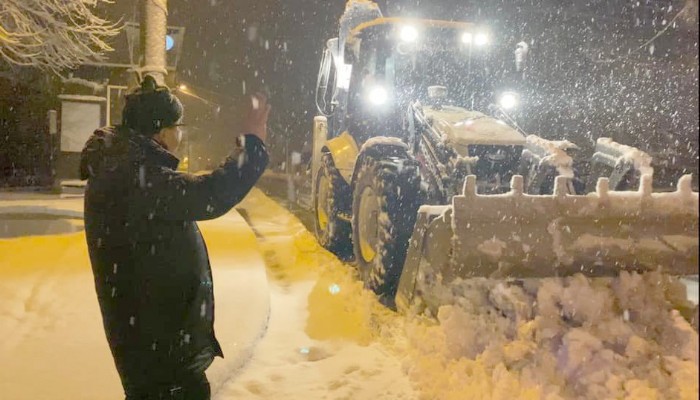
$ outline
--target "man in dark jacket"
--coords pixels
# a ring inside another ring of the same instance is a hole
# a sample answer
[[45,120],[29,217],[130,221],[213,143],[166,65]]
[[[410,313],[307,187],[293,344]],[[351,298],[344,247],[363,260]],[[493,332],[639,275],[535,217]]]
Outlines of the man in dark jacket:
[[249,192],[267,165],[268,157],[264,143],[269,108],[263,95],[253,96],[242,136],[237,137],[234,152],[219,168],[209,174],[197,176],[176,172],[178,160],[172,153],[180,141],[179,127],[183,112],[181,103],[167,88],[157,86],[154,79],[147,75],[139,89],[127,96],[122,126],[100,129],[89,139],[82,153],[80,169],[81,178],[88,180],[85,197],[85,228],[97,294],[106,334],[127,399],[210,399],[210,390],[205,371],[216,356],[224,356],[213,331],[214,303],[211,269],[205,244],[195,221],[216,218],[226,213]]

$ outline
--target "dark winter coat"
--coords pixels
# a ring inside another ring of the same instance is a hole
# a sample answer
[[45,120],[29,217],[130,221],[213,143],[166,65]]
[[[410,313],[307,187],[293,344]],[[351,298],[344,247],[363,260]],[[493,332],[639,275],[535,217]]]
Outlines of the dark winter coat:
[[80,169],[81,179],[88,179],[85,197],[85,229],[97,294],[107,337],[116,365],[125,389],[177,381],[184,371],[199,372],[207,368],[216,356],[224,357],[213,331],[214,305],[211,269],[205,244],[195,221],[216,218],[226,213],[246,195],[261,175],[268,162],[268,156],[262,141],[251,135],[246,135],[241,144],[221,167],[209,174],[198,176],[177,172],[178,159],[152,139],[122,129],[106,128],[97,131],[88,141],[82,153]]

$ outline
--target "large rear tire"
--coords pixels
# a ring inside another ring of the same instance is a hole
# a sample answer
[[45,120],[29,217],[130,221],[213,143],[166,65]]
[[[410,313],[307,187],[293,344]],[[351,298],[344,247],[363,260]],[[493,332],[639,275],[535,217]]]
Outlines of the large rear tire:
[[354,254],[360,275],[366,288],[373,290],[379,297],[381,302],[391,308],[395,307],[394,300],[420,203],[418,165],[401,149],[389,149],[381,154],[367,154],[361,158],[353,190],[352,229]]
[[316,237],[322,246],[342,259],[346,260],[352,257],[351,225],[349,221],[351,188],[343,179],[333,162],[331,154],[323,153],[321,161],[321,165],[316,177],[314,207],[314,222]]

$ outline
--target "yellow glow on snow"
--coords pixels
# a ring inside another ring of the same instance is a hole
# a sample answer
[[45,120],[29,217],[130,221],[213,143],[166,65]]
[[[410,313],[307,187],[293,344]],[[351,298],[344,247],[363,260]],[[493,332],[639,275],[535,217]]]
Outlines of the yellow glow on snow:
[[[8,274],[23,274],[33,271],[45,269],[54,269],[83,271],[91,269],[84,232],[59,235],[33,236],[5,239],[0,239],[0,263],[4,277]],[[234,257],[238,260],[247,254],[256,255],[257,243],[254,236],[245,234],[246,226],[225,225],[226,216],[217,220],[203,222],[199,224],[206,243],[210,256],[219,258]]]
[[210,258],[224,259],[231,258],[235,258],[239,263],[247,257],[257,258],[258,245],[255,236],[249,234],[249,229],[247,226],[240,224],[235,225],[227,222],[227,215],[218,219],[198,223],[205,241]]
[[351,340],[363,344],[368,344],[372,337],[369,327],[369,310],[362,306],[362,301],[356,297],[358,293],[362,288],[358,282],[342,282],[343,286],[348,286],[348,290],[343,291],[335,295],[329,292],[328,287],[333,282],[344,278],[338,273],[329,272],[320,276],[309,295],[308,304],[309,315],[307,320],[306,333],[312,338],[320,340],[337,339]]
[[61,235],[38,236],[4,239],[0,239],[0,264],[3,276],[14,275],[20,275],[39,270],[52,269],[59,269],[63,271],[72,270],[90,270],[90,266],[84,232]]
[[[258,221],[275,221],[269,232],[271,242],[260,244],[273,264],[268,270],[283,285],[300,280],[307,280],[313,284],[307,303],[308,314],[305,332],[312,339],[330,341],[349,341],[368,346],[380,346],[403,360],[404,369],[414,387],[420,392],[419,399],[459,400],[484,399],[537,399],[560,400],[576,398],[571,385],[558,368],[557,356],[546,348],[546,332],[557,330],[556,326],[548,327],[549,320],[542,317],[522,321],[516,326],[515,337],[494,337],[494,341],[472,359],[463,355],[470,329],[470,324],[480,325],[485,322],[452,307],[440,308],[438,318],[441,322],[424,318],[405,318],[382,307],[368,291],[364,290],[353,267],[342,263],[319,246],[313,237],[291,213],[255,189],[244,202],[243,208],[255,214]],[[662,392],[649,381],[614,374],[605,378],[600,387],[612,388],[625,399],[658,399]],[[697,361],[670,358],[663,363],[673,364],[671,385],[676,388],[680,399],[697,398]],[[276,249],[271,246],[282,246],[284,256],[275,256]],[[334,284],[342,290],[336,291]]]
[[[122,390],[105,337],[98,306],[84,232],[55,235],[34,236],[0,239],[0,353],[0,399],[123,399]],[[239,346],[229,341],[229,337],[237,337],[245,343],[256,338],[267,320],[267,314],[257,311],[255,315],[247,315],[248,310],[231,309],[230,305],[258,305],[268,293],[258,293],[244,301],[235,298],[240,285],[233,279],[259,279],[253,272],[236,273],[236,269],[255,270],[257,264],[264,281],[263,267],[256,238],[242,218],[235,214],[200,224],[212,262],[217,303],[217,333],[227,355],[235,357]],[[208,373],[216,378],[224,366],[218,358]],[[246,326],[240,326],[239,317],[245,321]]]
[[305,331],[310,338],[318,340],[342,339],[365,345],[369,344],[378,333],[377,326],[391,326],[399,321],[400,317],[381,306],[356,277],[354,268],[341,262],[321,247],[312,234],[305,229],[299,220],[278,204],[254,188],[241,205],[252,219],[275,221],[275,225],[265,226],[256,225],[256,230],[264,232],[265,239],[259,243],[268,264],[268,272],[271,278],[291,283],[306,280],[314,283],[308,298],[308,317]]

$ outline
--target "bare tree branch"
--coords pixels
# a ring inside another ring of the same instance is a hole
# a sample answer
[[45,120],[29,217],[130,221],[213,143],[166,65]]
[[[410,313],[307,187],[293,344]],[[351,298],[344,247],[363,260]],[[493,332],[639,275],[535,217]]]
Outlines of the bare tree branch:
[[9,64],[35,67],[56,72],[65,69],[73,68],[85,62],[102,60],[104,53],[113,50],[105,40],[119,33],[122,24],[110,22],[94,14],[92,10],[100,3],[111,3],[111,0],[1,0],[0,5],[0,58]]

